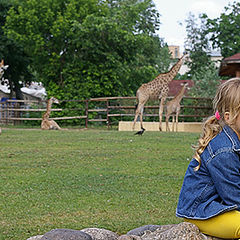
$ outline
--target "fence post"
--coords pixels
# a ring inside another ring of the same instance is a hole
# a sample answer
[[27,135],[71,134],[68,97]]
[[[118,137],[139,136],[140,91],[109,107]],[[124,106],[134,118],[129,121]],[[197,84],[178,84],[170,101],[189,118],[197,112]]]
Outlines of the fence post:
[[85,100],[86,104],[85,105],[85,114],[86,116],[85,121],[85,127],[88,128],[88,100]]
[[6,101],[6,125],[8,125],[9,119],[8,121],[9,117],[9,104],[7,99]]
[[108,98],[106,102],[107,112],[107,126],[109,130],[110,124],[109,111],[109,101]]

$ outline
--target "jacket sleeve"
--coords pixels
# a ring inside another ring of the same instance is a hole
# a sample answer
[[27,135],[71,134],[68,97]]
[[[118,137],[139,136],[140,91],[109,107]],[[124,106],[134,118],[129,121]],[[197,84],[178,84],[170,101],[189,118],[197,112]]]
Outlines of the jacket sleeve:
[[240,162],[239,155],[235,152],[223,152],[218,154],[212,159],[208,162],[207,167],[212,178],[217,191],[220,197],[226,205],[236,205],[238,206],[238,210],[240,210]]

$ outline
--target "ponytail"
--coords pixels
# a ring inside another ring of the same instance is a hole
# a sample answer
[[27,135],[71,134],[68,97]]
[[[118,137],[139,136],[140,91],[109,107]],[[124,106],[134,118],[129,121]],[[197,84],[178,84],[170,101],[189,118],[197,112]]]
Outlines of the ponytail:
[[[198,166],[193,169],[196,171],[199,169],[201,164],[201,160],[200,156],[208,144],[216,135],[222,131],[224,124],[228,124],[230,127],[235,124],[237,118],[240,113],[240,78],[232,78],[221,84],[218,88],[215,97],[213,101],[213,108],[215,112],[215,115],[210,117],[204,122],[202,135],[200,137],[198,143],[196,147],[194,147],[195,151],[194,158],[199,162]],[[227,123],[224,120],[224,114],[229,111],[229,119]]]
[[209,116],[211,117],[207,118],[203,125],[203,131],[198,141],[198,145],[194,147],[195,149],[195,153],[194,157],[199,163],[199,165],[193,169],[196,171],[199,170],[201,164],[201,160],[200,156],[210,141],[211,140],[220,132],[222,131],[222,126],[221,122],[223,121],[219,120],[216,116]]

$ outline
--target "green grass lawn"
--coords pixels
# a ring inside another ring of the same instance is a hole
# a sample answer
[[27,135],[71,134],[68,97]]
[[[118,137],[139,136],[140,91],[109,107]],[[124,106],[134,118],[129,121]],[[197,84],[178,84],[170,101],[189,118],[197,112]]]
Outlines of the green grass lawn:
[[101,130],[74,130],[50,131],[15,129],[5,129],[0,136],[0,239],[24,240],[31,236],[42,234],[56,228],[66,228],[79,230],[88,227],[104,228],[122,234],[134,228],[149,224],[168,224],[177,223],[182,220],[175,217],[175,211],[179,192],[186,168],[193,153],[191,145],[197,142],[199,134],[185,133],[145,132],[143,136],[136,136],[131,132],[124,132]]

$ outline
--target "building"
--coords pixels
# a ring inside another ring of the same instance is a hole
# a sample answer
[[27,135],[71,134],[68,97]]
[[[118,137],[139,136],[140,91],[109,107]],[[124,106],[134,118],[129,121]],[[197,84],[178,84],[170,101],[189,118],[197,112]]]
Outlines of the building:
[[191,80],[172,80],[169,84],[169,89],[168,96],[172,96],[172,97],[177,95],[182,88],[183,85],[181,84],[188,83],[188,87],[185,91],[185,96],[188,96],[188,90],[192,88],[194,86],[194,82]]
[[223,58],[220,51],[213,51],[210,53],[211,61],[213,61],[214,62],[217,68],[219,68],[222,60]]
[[221,63],[221,65],[219,71],[219,75],[222,76],[236,77],[240,77],[240,53],[238,53],[234,55],[223,59]]
[[180,46],[175,45],[172,45],[168,46],[169,50],[170,53],[172,58],[175,59],[177,58],[178,60],[181,56],[180,51]]
[[[214,50],[209,53],[211,60],[212,61],[214,62],[217,68],[219,68],[221,64],[221,62],[223,58],[220,51],[216,51]],[[172,59],[179,59],[182,55],[182,53],[180,51],[180,46],[175,45],[172,45],[168,46],[170,54]],[[179,71],[180,74],[183,75],[189,71],[190,71],[190,68],[186,65],[188,64],[183,64]],[[173,65],[172,63],[171,67]]]
[[[23,94],[24,100],[36,100],[40,101],[45,99],[47,95],[45,89],[42,85],[41,83],[32,82],[28,87],[22,87],[21,90]],[[10,91],[6,85],[1,85],[0,83],[0,102],[1,100],[1,99],[5,99],[9,98],[10,94]]]

